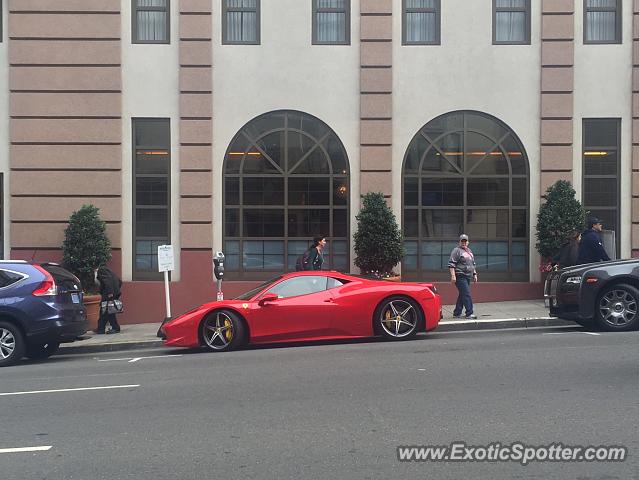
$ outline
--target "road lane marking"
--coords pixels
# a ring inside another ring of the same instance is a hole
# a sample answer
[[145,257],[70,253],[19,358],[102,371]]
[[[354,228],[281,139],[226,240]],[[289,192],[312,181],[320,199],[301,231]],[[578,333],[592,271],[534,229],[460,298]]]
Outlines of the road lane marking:
[[591,332],[587,332],[575,331],[573,332],[546,332],[541,334],[546,335],[555,335],[574,334],[583,334],[596,336],[600,336],[600,334],[599,333]]
[[33,447],[26,447],[12,448],[8,448],[0,449],[0,454],[7,453],[33,452],[38,451],[46,451],[52,448],[52,446],[37,446]]
[[122,385],[106,386],[92,387],[72,388],[66,389],[44,390],[32,391],[12,392],[0,393],[0,396],[25,395],[30,394],[53,393],[68,392],[83,391],[100,390],[113,389],[132,388],[136,388],[141,386],[138,384],[134,384],[130,385]]
[[134,363],[139,361],[143,359],[157,358],[176,357],[181,357],[183,354],[170,354],[166,355],[149,356],[141,357],[128,357],[112,359],[100,359],[97,361],[101,362],[122,361],[126,361],[129,363]]

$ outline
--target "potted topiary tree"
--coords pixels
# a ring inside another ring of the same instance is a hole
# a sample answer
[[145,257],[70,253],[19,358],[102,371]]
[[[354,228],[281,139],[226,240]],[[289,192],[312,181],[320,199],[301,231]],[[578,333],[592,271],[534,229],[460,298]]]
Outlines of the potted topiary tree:
[[362,196],[362,208],[356,217],[357,223],[357,230],[354,235],[355,264],[364,275],[370,275],[376,278],[394,279],[399,280],[399,276],[393,272],[393,268],[399,263],[404,253],[402,234],[397,224],[395,216],[389,207],[382,193],[369,192]]
[[573,231],[584,229],[585,211],[581,204],[575,197],[575,191],[569,181],[559,180],[548,188],[545,195],[546,202],[540,207],[537,219],[536,231],[537,239],[536,248],[540,255],[542,260],[540,267],[540,272],[548,272],[552,267],[552,258],[559,252],[562,245]]
[[84,293],[83,302],[87,311],[87,318],[91,327],[96,328],[98,319],[101,300],[95,280],[94,270],[105,265],[111,258],[111,245],[106,233],[106,225],[99,215],[99,209],[93,205],[84,205],[78,210],[73,212],[70,218],[69,223],[65,231],[65,237],[62,245],[64,266],[76,275],[81,282]]

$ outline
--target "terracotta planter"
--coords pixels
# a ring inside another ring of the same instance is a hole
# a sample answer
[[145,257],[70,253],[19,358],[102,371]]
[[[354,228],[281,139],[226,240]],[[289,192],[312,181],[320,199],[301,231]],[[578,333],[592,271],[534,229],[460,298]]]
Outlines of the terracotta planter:
[[383,278],[383,280],[395,282],[401,282],[401,276],[397,275],[398,276],[395,276]]
[[101,295],[93,295],[85,294],[83,297],[83,305],[85,306],[87,319],[88,323],[88,329],[93,330],[97,328],[100,313]]

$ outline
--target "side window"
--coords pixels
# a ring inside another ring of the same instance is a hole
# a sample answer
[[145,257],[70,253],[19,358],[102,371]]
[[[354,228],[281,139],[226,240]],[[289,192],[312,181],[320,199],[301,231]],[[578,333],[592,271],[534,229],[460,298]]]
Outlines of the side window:
[[343,285],[347,282],[335,278],[329,277],[327,281],[327,289],[330,289],[335,288]]
[[0,289],[11,285],[21,280],[24,276],[15,272],[8,271],[4,270],[0,270]]
[[285,298],[321,292],[327,289],[327,277],[321,276],[302,276],[300,277],[290,278],[276,285],[268,291],[268,293],[279,295],[279,298]]

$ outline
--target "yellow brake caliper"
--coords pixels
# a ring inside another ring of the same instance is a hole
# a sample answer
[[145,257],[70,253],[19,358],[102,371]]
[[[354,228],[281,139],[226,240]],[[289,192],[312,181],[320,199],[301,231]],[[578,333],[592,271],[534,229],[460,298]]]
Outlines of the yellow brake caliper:
[[224,321],[224,326],[229,328],[226,328],[224,334],[226,338],[227,341],[231,341],[231,340],[233,336],[232,328],[232,324],[230,320],[226,319]]

